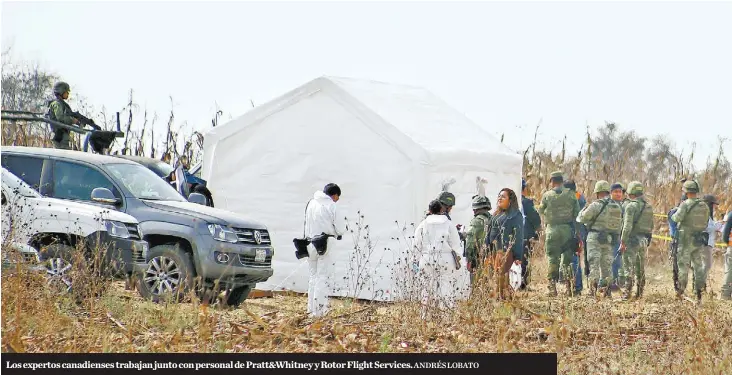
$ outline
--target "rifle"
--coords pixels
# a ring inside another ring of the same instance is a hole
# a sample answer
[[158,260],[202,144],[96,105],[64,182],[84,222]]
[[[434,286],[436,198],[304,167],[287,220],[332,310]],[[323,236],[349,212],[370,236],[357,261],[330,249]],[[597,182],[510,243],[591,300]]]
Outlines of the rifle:
[[[585,276],[589,278],[589,277],[590,273],[590,266],[588,258],[587,248],[587,244],[583,244],[583,252],[585,271]],[[588,278],[588,283],[589,281],[589,279]]]
[[8,121],[43,122],[57,128],[62,128],[68,131],[87,135],[84,145],[84,151],[86,151],[89,143],[92,142],[92,148],[99,153],[102,148],[108,148],[111,144],[114,138],[120,138],[124,137],[124,133],[120,131],[119,117],[117,124],[117,131],[101,131],[101,127],[97,125],[91,120],[75,112],[84,119],[80,120],[85,126],[90,124],[96,129],[91,131],[79,126],[65,124],[45,117],[44,114],[26,111],[2,110],[0,114],[0,119]]
[[86,125],[90,126],[96,130],[98,131],[102,128],[96,124],[93,120],[86,117],[78,112],[72,112],[70,113],[71,117],[72,117],[77,119],[81,125]]
[[[43,122],[56,127],[57,128],[62,128],[76,133],[85,134],[90,131],[79,126],[65,124],[45,117],[44,114],[25,111],[3,110],[0,118],[3,120],[12,121]],[[102,129],[91,120],[79,114],[84,119],[79,121],[85,125],[89,125],[95,128],[95,130],[100,130]],[[118,128],[116,137],[123,137],[124,133],[120,132]],[[79,112],[73,112],[77,114]]]
[[670,247],[671,257],[672,261],[673,279],[675,291],[678,292],[679,290],[678,273],[679,275],[678,261],[678,257],[679,233],[678,228],[674,233]]

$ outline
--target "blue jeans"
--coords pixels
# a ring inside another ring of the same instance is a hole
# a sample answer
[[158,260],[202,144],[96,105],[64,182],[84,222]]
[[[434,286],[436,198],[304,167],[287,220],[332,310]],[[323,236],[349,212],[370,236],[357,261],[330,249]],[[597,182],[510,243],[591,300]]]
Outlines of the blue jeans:
[[575,276],[575,291],[582,291],[583,287],[583,275],[582,268],[579,262],[580,257],[575,254],[573,257],[571,265]]
[[620,248],[619,250],[620,242],[613,241],[612,245],[613,249],[613,254],[614,260],[612,266],[613,282],[617,284],[619,276],[619,272],[621,271],[622,267],[622,255],[620,255]]

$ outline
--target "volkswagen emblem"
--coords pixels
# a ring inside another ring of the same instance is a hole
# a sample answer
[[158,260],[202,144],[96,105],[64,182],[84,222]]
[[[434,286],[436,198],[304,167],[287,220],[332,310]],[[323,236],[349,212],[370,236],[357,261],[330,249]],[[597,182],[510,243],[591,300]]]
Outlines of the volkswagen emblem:
[[262,241],[262,236],[260,231],[254,231],[254,233],[253,235],[255,243],[259,245]]

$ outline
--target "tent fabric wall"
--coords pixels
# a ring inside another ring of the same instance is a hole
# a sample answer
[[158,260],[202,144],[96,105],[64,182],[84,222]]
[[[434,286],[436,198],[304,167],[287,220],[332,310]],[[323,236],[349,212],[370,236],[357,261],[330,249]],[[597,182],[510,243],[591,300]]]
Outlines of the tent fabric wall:
[[[475,180],[477,176],[487,179],[486,192],[495,206],[495,197],[502,186],[520,189],[522,159],[477,126],[423,89],[348,79],[321,77],[208,132],[205,136],[202,174],[219,205],[224,209],[254,217],[268,226],[276,251],[273,261],[274,275],[267,282],[258,284],[258,289],[306,292],[308,284],[307,261],[295,259],[292,239],[301,236],[305,205],[315,192],[330,182],[338,183],[344,191],[338,210],[344,210],[352,230],[361,213],[375,244],[365,251],[365,239],[349,232],[331,251],[336,252],[335,295],[390,301],[397,294],[400,263],[414,229],[422,219],[428,203],[439,194],[442,181],[453,177],[457,182],[450,188],[458,196],[452,219],[466,226],[472,216],[469,199],[475,194]],[[353,287],[356,276],[364,283],[360,288]],[[364,266],[364,257],[369,256],[369,264]]]

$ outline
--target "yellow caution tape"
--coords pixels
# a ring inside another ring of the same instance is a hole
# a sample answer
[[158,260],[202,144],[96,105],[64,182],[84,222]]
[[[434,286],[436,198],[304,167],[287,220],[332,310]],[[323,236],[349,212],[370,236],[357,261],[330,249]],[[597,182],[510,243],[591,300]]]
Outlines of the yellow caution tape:
[[[660,240],[668,241],[672,241],[672,239],[671,237],[653,234],[652,237],[652,238]],[[723,243],[718,243],[717,242],[716,247],[720,247],[722,248],[727,247],[727,245]]]
[[[655,239],[663,240],[668,241],[672,241],[672,237],[657,235],[653,234],[652,237]],[[665,214],[654,213],[654,216],[657,217],[667,218],[667,215]],[[718,243],[714,246],[724,248],[728,246],[727,244],[722,243]]]

